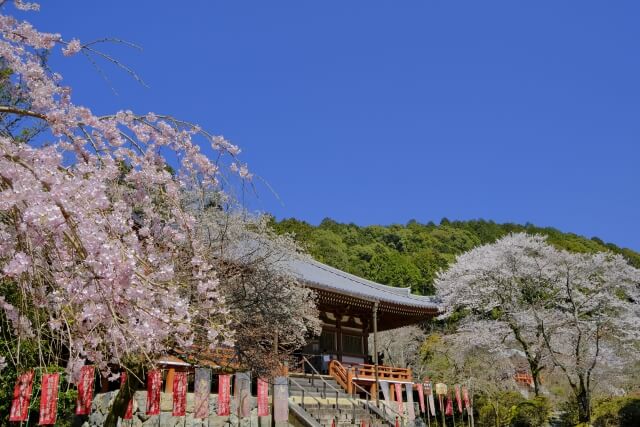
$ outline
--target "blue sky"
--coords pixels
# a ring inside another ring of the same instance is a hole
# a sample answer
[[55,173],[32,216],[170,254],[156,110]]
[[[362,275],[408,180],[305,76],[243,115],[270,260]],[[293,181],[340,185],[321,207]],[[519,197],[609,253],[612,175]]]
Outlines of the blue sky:
[[481,218],[554,227],[640,250],[638,184],[640,180],[640,3],[631,1],[401,1],[207,1],[191,2],[95,1],[43,2],[41,12],[25,16],[40,28],[88,41],[103,37],[119,37],[142,45],[143,53],[112,45],[104,48],[136,70],[150,86],[146,89],[115,68],[101,62],[118,96],[83,57],[50,60],[74,89],[74,99],[103,114],[121,108],[170,114],[191,120],[216,133],[222,134],[243,148],[243,160],[276,190],[279,200],[261,183],[252,206],[280,217],[294,217],[317,223],[325,217],[366,225],[449,219]]

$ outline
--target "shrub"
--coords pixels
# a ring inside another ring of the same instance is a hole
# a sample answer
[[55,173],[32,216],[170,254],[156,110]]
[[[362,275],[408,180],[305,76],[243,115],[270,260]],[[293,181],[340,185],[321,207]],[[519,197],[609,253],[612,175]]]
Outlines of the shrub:
[[601,400],[594,404],[592,419],[594,427],[632,427],[640,425],[640,398],[636,397],[614,397]]

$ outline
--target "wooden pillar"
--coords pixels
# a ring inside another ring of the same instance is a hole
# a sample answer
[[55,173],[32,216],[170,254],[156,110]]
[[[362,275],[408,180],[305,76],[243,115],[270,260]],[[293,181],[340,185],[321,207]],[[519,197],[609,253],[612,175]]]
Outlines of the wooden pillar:
[[379,406],[379,395],[378,390],[380,389],[379,384],[378,365],[378,361],[377,328],[377,321],[378,301],[375,301],[373,308],[373,324],[374,338],[373,343],[374,349],[373,347],[374,357],[374,372],[375,376],[376,392],[375,397],[376,405]]
[[347,371],[347,394],[351,395],[354,391],[353,382],[353,368],[349,367]]
[[175,372],[175,368],[169,368],[167,372],[167,374],[165,384],[165,393],[172,393],[173,391],[173,387]]
[[369,354],[368,342],[369,330],[370,326],[368,321],[366,322],[362,322],[364,323],[363,328],[363,352],[364,356]]
[[343,350],[342,341],[342,337],[341,322],[342,314],[340,313],[336,313],[336,343],[337,357],[340,362],[342,362]]

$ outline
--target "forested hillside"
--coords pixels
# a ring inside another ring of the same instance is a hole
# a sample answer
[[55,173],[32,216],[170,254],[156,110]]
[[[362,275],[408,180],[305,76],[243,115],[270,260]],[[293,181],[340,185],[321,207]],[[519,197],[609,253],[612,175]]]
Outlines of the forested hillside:
[[295,219],[285,219],[271,222],[277,233],[293,233],[298,241],[319,261],[351,273],[382,283],[397,286],[411,286],[414,293],[429,294],[434,293],[433,282],[436,272],[447,267],[457,255],[483,244],[490,243],[511,232],[539,233],[548,236],[548,241],[559,248],[577,252],[595,252],[607,250],[624,255],[634,267],[640,267],[640,254],[632,250],[619,247],[595,237],[589,239],[572,233],[564,233],[553,228],[541,228],[530,224],[522,225],[509,223],[503,224],[483,220],[451,221],[444,219],[438,224],[431,222],[425,224],[412,220],[405,225],[367,226],[339,223],[327,218],[317,226]]

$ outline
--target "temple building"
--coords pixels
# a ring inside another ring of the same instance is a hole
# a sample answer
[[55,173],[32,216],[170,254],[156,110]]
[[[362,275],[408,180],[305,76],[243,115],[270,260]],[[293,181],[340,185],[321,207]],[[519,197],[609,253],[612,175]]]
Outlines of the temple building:
[[307,286],[315,290],[318,295],[318,303],[322,324],[322,332],[320,336],[309,341],[302,353],[316,355],[326,355],[347,365],[364,363],[374,361],[368,355],[374,355],[373,350],[368,348],[368,337],[375,332],[388,330],[419,323],[431,319],[439,313],[439,307],[432,297],[412,295],[409,288],[401,288],[384,285],[361,278],[310,259],[297,259],[286,262],[290,272]]
[[[305,369],[324,374],[329,374],[346,393],[370,397],[377,401],[380,391],[385,392],[390,399],[394,400],[394,389],[391,384],[405,384],[412,387],[415,381],[411,368],[388,366],[378,360],[377,333],[430,320],[442,311],[435,298],[411,294],[410,288],[401,288],[384,285],[364,279],[310,259],[289,259],[287,263],[287,270],[304,284],[315,291],[318,296],[318,307],[322,324],[321,336],[309,339],[302,352],[308,362]],[[368,348],[369,336],[373,337],[373,348]]]

